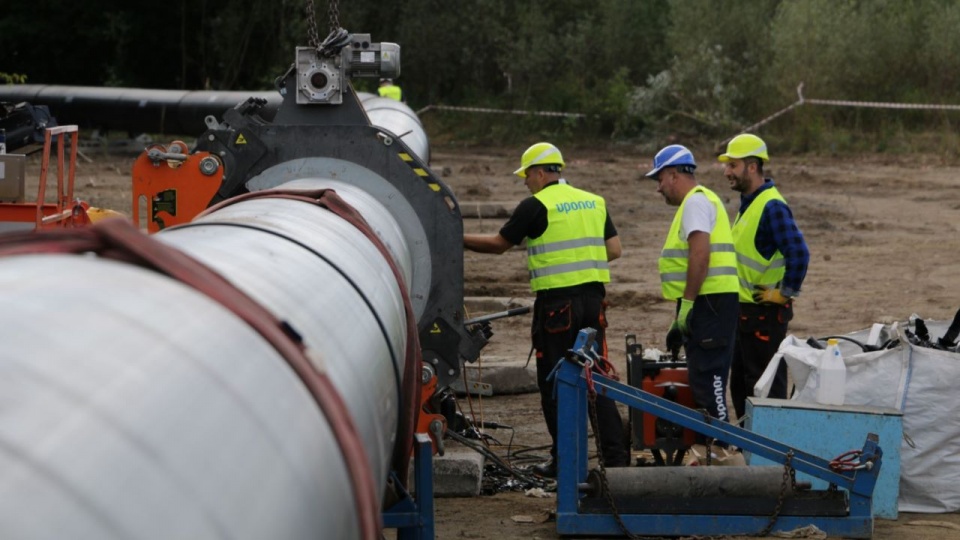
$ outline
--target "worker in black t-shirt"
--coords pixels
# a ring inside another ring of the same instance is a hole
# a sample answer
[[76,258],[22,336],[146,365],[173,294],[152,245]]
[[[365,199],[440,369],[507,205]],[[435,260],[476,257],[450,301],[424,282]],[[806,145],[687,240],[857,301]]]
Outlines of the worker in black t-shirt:
[[[555,477],[557,464],[557,407],[552,384],[546,379],[557,363],[573,345],[580,330],[587,327],[596,329],[600,355],[606,356],[605,284],[610,281],[609,262],[621,256],[621,243],[602,197],[570,186],[559,176],[564,164],[560,151],[550,143],[537,143],[524,152],[517,175],[523,178],[532,195],[521,202],[498,234],[464,234],[465,248],[476,252],[500,254],[526,240],[528,265],[532,289],[536,294],[532,327],[532,338],[537,360],[537,377],[544,417],[552,440],[551,459],[533,468],[534,473],[547,477]],[[615,402],[599,395],[596,401],[601,449],[605,467],[629,466],[629,453],[624,444],[623,425]]]

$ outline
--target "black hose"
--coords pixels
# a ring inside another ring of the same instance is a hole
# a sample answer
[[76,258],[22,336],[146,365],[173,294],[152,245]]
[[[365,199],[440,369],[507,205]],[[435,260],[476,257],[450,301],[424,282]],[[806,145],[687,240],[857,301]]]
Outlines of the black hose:
[[529,477],[523,474],[509,465],[493,452],[482,445],[477,444],[451,430],[447,429],[446,435],[466,446],[476,451],[492,461],[499,467],[505,471],[523,482],[536,485],[542,485],[543,482],[538,478],[534,477]]
[[825,341],[829,339],[837,339],[847,341],[857,345],[861,348],[862,352],[873,352],[890,348],[896,345],[900,341],[897,339],[889,339],[879,346],[865,344],[848,336],[842,336],[832,335],[816,339],[812,338],[807,339],[807,344],[814,348],[821,349],[825,349],[819,341]]

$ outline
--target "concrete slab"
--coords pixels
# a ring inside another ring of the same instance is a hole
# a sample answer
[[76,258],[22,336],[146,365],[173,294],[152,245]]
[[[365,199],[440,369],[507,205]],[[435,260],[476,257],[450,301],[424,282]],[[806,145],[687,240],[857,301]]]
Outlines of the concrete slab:
[[504,202],[460,202],[460,209],[463,218],[508,218],[511,214],[517,203],[515,202],[508,203]]
[[485,458],[474,450],[453,442],[447,438],[445,456],[433,456],[434,491],[435,497],[472,497],[479,496],[483,477]]
[[500,312],[520,307],[532,307],[534,303],[534,297],[465,297],[464,302],[465,306],[469,312],[471,317],[476,317],[487,314]]
[[528,366],[525,357],[508,357],[484,356],[479,362],[465,365],[464,370],[468,381],[490,384],[494,395],[529,393],[537,391],[536,372],[535,363],[532,359]]

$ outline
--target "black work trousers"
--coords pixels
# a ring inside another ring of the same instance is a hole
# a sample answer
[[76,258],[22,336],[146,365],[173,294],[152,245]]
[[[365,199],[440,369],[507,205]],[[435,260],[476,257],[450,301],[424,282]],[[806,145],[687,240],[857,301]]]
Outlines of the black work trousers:
[[[580,330],[589,326],[597,330],[597,341],[605,354],[605,326],[603,297],[598,294],[585,293],[565,296],[539,296],[535,302],[532,329],[533,344],[536,351],[538,385],[540,390],[542,411],[552,440],[551,455],[555,460],[557,456],[557,404],[554,394],[554,381],[547,381],[547,377],[568,350],[572,348]],[[605,466],[615,467],[629,465],[629,453],[624,443],[623,423],[615,402],[606,397],[597,395],[596,406],[600,444]]]
[[[746,397],[753,396],[753,389],[782,342],[786,336],[788,323],[793,317],[792,301],[785,305],[741,303],[736,344],[732,366],[731,381],[731,393],[738,418],[744,418]],[[768,397],[782,399],[787,398],[787,370],[785,362],[780,363]]]
[[684,345],[686,353],[689,383],[696,407],[704,409],[713,417],[723,421],[730,421],[726,399],[726,392],[734,347],[737,324],[738,300],[738,293],[719,293],[698,296],[691,311],[689,322],[689,332]]

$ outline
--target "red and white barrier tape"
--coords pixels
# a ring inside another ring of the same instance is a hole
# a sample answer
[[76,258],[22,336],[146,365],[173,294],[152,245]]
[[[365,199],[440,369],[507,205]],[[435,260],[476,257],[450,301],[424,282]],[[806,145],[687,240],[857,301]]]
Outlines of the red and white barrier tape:
[[[800,83],[797,88],[798,101],[750,126],[742,129],[740,133],[750,132],[789,111],[801,105],[807,104],[816,105],[836,106],[870,108],[903,109],[916,110],[960,110],[960,105],[880,102],[842,100],[808,99],[804,98],[802,91],[804,83]],[[725,144],[734,137],[730,137],[720,144]]]
[[583,118],[587,115],[580,113],[571,113],[548,111],[505,110],[501,109],[470,107],[449,106],[441,105],[429,105],[415,112],[418,116],[425,112],[432,110],[441,110],[465,112],[526,115],[538,116],[557,117]]

